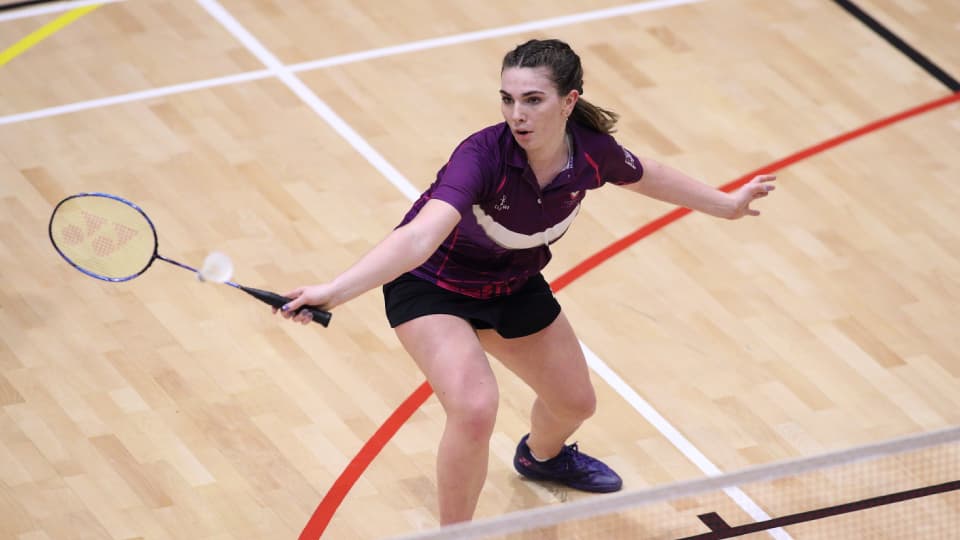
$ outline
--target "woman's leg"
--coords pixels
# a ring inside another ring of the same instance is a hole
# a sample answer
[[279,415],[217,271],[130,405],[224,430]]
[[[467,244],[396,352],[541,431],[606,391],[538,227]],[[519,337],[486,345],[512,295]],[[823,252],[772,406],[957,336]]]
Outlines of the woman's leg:
[[499,399],[496,380],[474,330],[465,320],[449,315],[430,315],[414,319],[396,327],[396,333],[405,348],[426,376],[446,413],[446,423],[438,450],[437,475],[440,522],[444,524],[471,520],[487,473],[489,454],[489,442],[494,427]]
[[601,461],[580,452],[576,444],[567,446],[564,442],[596,409],[596,400],[585,359],[575,335],[565,316],[561,313],[552,324],[537,333],[519,338],[506,339],[493,332],[482,331],[479,336],[484,347],[533,388],[537,395],[531,414],[531,433],[519,442],[513,465],[523,476],[536,480],[554,481],[576,489],[592,492],[612,492],[622,488],[622,479]]
[[531,413],[531,429],[527,444],[536,457],[546,459],[557,455],[567,440],[583,421],[592,416],[596,407],[596,399],[587,364],[576,336],[566,316],[562,312],[551,324],[539,332],[525,337],[506,339],[492,330],[483,330],[478,332],[483,347],[529,385],[538,394]]

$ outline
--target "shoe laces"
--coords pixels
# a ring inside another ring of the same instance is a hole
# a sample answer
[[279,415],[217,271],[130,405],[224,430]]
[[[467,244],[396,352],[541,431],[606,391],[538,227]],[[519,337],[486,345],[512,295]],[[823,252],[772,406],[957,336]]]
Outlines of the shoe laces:
[[565,446],[562,452],[566,459],[564,460],[567,469],[585,470],[596,470],[596,460],[584,454],[579,451],[578,443],[575,443]]

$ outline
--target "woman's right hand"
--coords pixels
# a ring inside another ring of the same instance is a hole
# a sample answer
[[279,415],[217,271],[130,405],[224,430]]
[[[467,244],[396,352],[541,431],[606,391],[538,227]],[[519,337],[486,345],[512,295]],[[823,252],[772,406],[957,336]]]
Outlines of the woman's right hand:
[[308,324],[313,320],[312,313],[308,310],[304,310],[299,313],[296,312],[300,307],[306,305],[322,309],[329,310],[328,304],[331,302],[334,291],[330,283],[299,287],[284,294],[290,301],[280,309],[273,308],[274,313],[280,313],[284,318],[289,319],[302,324]]

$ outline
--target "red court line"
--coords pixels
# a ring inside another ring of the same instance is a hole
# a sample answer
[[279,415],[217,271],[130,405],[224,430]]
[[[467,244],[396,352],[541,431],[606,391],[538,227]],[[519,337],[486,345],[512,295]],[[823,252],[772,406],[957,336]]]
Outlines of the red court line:
[[400,428],[432,394],[432,389],[425,380],[392,414],[364,445],[333,484],[317,508],[300,535],[301,540],[320,538],[323,532],[342,501],[365,470],[386,444]]
[[[313,514],[299,537],[300,540],[312,540],[320,538],[338,508],[354,484],[387,443],[433,392],[428,383],[424,382],[404,401],[364,445],[331,487]],[[744,184],[756,175],[771,173],[852,140],[902,121],[956,102],[960,102],[959,92],[873,122],[810,147],[751,172],[720,187],[725,191],[730,191]],[[638,241],[690,213],[690,209],[678,208],[641,227],[632,233],[599,251],[554,280],[551,286],[554,291],[558,292],[586,273]]]
[[[772,173],[810,157],[849,141],[920,114],[960,101],[960,92],[929,102],[868,124],[849,132],[839,135],[748,173],[737,179],[719,188],[724,191],[731,191],[741,186],[757,175]],[[554,280],[552,286],[556,292],[574,281],[590,270],[647,236],[688,214],[692,211],[685,208],[678,208],[641,227],[623,238],[619,239],[583,261]]]

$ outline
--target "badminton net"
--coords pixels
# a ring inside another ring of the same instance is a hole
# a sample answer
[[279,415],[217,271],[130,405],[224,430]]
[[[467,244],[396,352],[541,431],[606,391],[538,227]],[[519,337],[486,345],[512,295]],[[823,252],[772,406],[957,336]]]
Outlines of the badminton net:
[[[474,539],[535,540],[654,539],[712,540],[721,538],[832,539],[915,539],[960,538],[960,426],[805,458],[756,466],[726,474],[675,483],[643,490],[596,496],[401,536],[392,540],[463,540]],[[751,516],[731,494],[736,490],[758,505],[769,518],[759,519]]]

